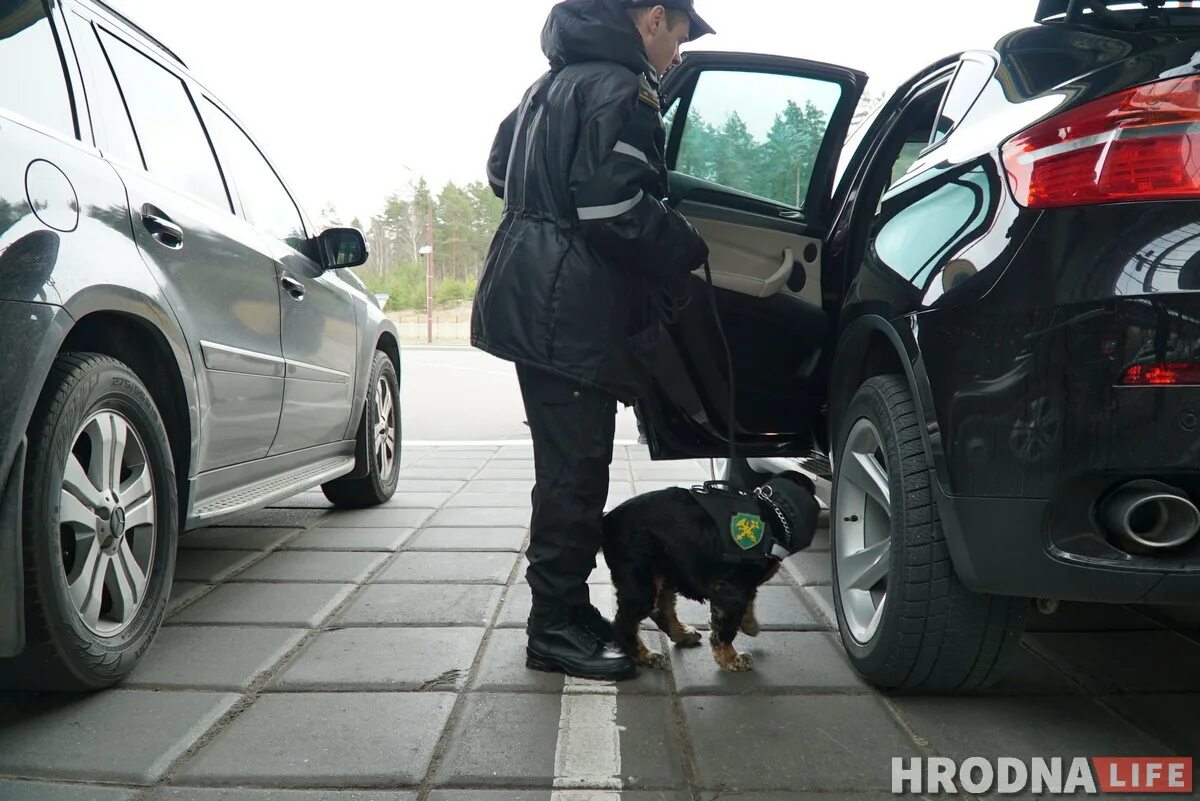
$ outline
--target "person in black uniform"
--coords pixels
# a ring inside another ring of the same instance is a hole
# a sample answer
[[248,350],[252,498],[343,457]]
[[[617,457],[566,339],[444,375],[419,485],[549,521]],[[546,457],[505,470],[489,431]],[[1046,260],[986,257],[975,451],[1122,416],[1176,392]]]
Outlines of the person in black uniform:
[[696,13],[691,0],[566,0],[553,7],[542,33],[542,47],[551,65],[500,126],[487,166],[491,189],[504,200],[504,213],[482,272],[472,315],[472,345],[515,364],[533,441],[536,471],[527,576],[534,600],[528,624],[527,666],[593,679],[621,679],[636,675],[636,665],[611,645],[611,625],[590,603],[587,581],[600,549],[618,402],[631,405],[648,391],[652,355],[663,330],[664,310],[687,276],[707,261],[708,248],[693,226],[666,204],[665,138],[658,87],[662,75],[680,62],[679,45],[713,31]]

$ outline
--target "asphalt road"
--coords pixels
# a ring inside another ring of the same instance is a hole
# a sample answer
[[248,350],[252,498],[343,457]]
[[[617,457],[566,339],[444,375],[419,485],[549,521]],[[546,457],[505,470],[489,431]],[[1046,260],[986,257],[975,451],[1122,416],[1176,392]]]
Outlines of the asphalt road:
[[[402,375],[401,398],[405,441],[447,443],[528,440],[530,431],[524,424],[525,415],[513,365],[477,350],[468,348],[419,347],[402,345]],[[621,408],[618,415],[617,441],[633,441],[637,438],[636,422],[632,410]]]

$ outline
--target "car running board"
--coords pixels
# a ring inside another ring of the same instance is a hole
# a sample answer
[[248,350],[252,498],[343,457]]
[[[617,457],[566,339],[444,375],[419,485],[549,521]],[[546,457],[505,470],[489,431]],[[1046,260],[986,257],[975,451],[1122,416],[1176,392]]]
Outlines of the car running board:
[[355,468],[356,460],[354,455],[327,458],[317,462],[208,499],[197,505],[194,511],[194,520],[201,522],[263,507],[347,474]]

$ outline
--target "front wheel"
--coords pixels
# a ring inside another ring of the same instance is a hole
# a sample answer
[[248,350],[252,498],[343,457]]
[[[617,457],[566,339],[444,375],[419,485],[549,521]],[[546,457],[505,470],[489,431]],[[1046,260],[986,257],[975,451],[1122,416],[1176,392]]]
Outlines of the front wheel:
[[28,428],[29,448],[23,499],[23,533],[29,646],[23,654],[12,660],[0,660],[0,685],[11,688],[74,691],[94,690],[112,685],[132,671],[158,632],[168,602],[174,569],[179,521],[177,489],[169,441],[159,412],[144,384],[127,366],[105,355],[68,353],[57,358]]
[[968,692],[988,685],[1002,673],[1006,657],[1019,646],[1027,600],[972,592],[957,580],[930,486],[930,461],[909,386],[902,376],[883,376],[869,379],[852,399],[838,440],[831,516],[834,600],[840,633],[846,651],[856,670],[876,687],[935,692]]
[[395,366],[385,353],[377,351],[374,358],[362,420],[359,429],[359,453],[366,453],[366,474],[360,477],[338,479],[323,485],[322,490],[328,500],[337,506],[345,508],[366,508],[383,504],[394,495],[399,476],[400,458],[401,416],[399,402],[399,384]]

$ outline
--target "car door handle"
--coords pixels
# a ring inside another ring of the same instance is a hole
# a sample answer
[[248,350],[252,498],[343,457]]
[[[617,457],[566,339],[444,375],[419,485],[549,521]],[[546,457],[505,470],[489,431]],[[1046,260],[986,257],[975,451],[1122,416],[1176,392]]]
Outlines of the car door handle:
[[183,229],[162,212],[150,205],[145,205],[142,210],[142,218],[144,226],[154,239],[162,245],[171,249],[181,249],[184,241],[184,234]]
[[291,297],[297,301],[303,301],[305,294],[305,287],[301,282],[289,276],[285,275],[280,278],[280,282],[284,289]]

